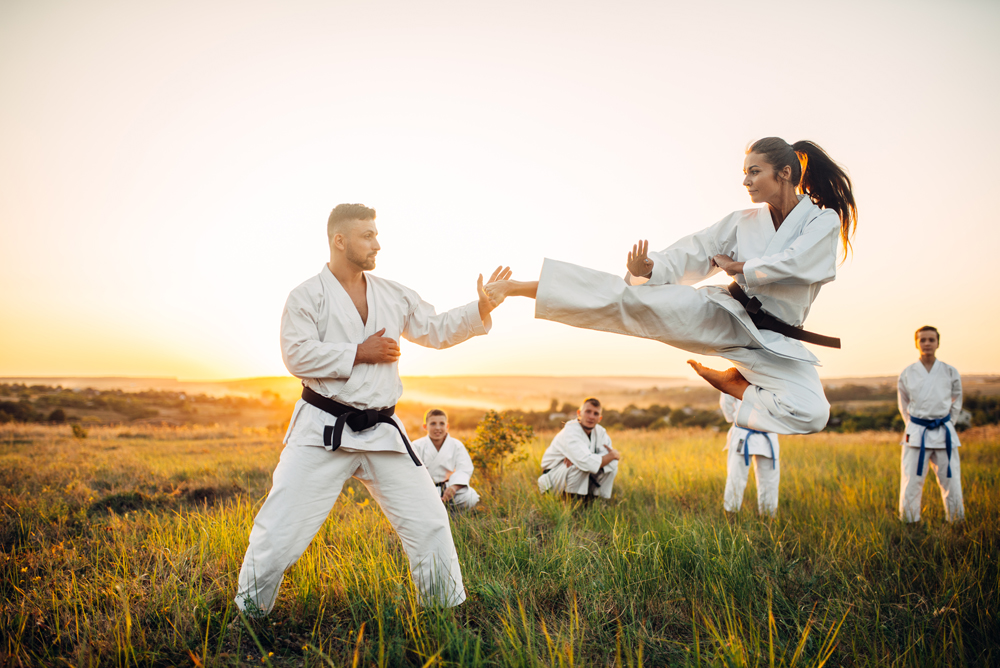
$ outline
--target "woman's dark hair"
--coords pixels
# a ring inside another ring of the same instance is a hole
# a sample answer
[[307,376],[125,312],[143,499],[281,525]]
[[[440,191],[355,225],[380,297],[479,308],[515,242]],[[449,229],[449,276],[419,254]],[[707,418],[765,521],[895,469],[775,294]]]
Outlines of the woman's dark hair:
[[754,142],[746,152],[760,154],[779,173],[786,165],[792,169],[791,181],[801,193],[807,194],[815,204],[837,212],[841,221],[840,236],[846,253],[852,249],[850,239],[856,230],[857,220],[857,208],[853,194],[851,181],[845,170],[832,160],[822,148],[810,141],[798,141],[791,145],[781,138],[769,137]]

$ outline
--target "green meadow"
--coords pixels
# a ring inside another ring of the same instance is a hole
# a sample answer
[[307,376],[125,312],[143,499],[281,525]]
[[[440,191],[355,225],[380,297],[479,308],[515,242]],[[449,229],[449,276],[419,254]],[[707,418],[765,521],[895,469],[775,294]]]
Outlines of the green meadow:
[[280,431],[234,427],[89,427],[86,438],[75,438],[69,426],[7,425],[0,427],[0,665],[11,666],[605,666],[988,666],[1000,664],[1000,503],[1000,427],[966,430],[961,451],[967,520],[956,527],[945,523],[935,481],[927,481],[923,523],[904,527],[896,517],[899,457],[898,434],[874,432],[783,437],[780,512],[775,520],[758,519],[752,481],[739,516],[727,518],[720,507],[725,474],[724,433],[705,429],[611,432],[625,456],[612,501],[583,506],[539,495],[534,484],[541,452],[552,433],[542,433],[530,444],[528,460],[507,467],[502,481],[473,480],[484,499],[478,511],[453,515],[453,528],[469,598],[458,610],[417,608],[401,545],[363,487],[352,480],[317,538],[287,575],[276,608],[266,622],[243,621],[231,601],[254,514],[267,493],[281,447]]

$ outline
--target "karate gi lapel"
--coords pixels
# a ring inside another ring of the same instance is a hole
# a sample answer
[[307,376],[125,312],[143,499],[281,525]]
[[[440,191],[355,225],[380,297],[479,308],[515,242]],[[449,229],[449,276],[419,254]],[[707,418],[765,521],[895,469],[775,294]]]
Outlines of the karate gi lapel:
[[[347,332],[352,340],[359,343],[364,341],[366,326],[361,320],[360,314],[349,295],[336,277],[328,269],[321,274],[325,293],[333,306],[330,310],[330,317],[339,320],[343,329]],[[372,310],[370,297],[367,296],[369,312],[369,323],[372,323]],[[366,290],[370,296],[371,287],[367,280]]]
[[[431,471],[433,465],[437,462],[440,457],[440,452],[435,447],[432,440],[428,436],[428,447],[425,448],[426,454],[424,461],[425,466]],[[444,446],[442,445],[442,450]]]
[[[756,215],[741,222],[737,228],[738,260],[743,261],[764,255],[775,235],[775,231],[768,207],[766,205],[758,210]],[[740,282],[745,286],[745,280]],[[742,274],[738,277],[742,280]]]
[[[809,210],[813,205],[810,199],[804,195],[800,195],[798,204],[792,210],[771,237],[764,254],[769,255],[776,254],[787,248],[791,240],[798,236],[801,229],[806,221]],[[773,231],[773,223],[767,205],[763,208],[767,215],[767,219]]]
[[[353,301],[340,282],[331,272],[325,271],[323,277],[327,293],[336,304],[336,308],[330,308],[330,317],[340,319],[352,342],[359,344],[377,331],[378,314],[377,309],[378,303],[374,296],[375,286],[370,276],[366,275],[366,301],[368,309],[367,323],[363,323],[359,312]],[[353,370],[350,377],[341,390],[345,394],[353,392],[369,380],[368,376],[374,372],[374,365],[356,365]]]
[[927,414],[934,402],[932,395],[938,377],[943,371],[943,367],[936,359],[929,372],[923,364],[918,361],[915,366],[917,367],[915,376],[918,386],[912,390],[911,406],[916,408],[915,415],[920,418],[935,419],[942,416]]

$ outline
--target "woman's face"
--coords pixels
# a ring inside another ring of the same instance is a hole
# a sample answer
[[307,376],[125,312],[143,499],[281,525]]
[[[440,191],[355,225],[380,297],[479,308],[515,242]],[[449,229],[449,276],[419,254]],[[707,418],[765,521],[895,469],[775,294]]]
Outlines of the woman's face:
[[[743,184],[747,189],[753,203],[773,203],[778,201],[783,190],[789,183],[787,179],[782,179],[771,164],[766,161],[763,155],[756,153],[751,153],[746,156],[744,164],[744,177]],[[790,178],[791,169],[787,167],[782,171],[787,171]]]

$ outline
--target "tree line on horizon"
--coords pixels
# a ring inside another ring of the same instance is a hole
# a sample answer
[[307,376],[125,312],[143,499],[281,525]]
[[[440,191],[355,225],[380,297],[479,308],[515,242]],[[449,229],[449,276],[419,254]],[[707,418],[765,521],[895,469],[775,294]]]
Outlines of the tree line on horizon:
[[[258,397],[190,395],[183,392],[150,390],[127,392],[122,390],[68,389],[58,386],[15,384],[0,384],[0,423],[61,423],[82,421],[81,411],[106,411],[120,415],[125,422],[161,416],[164,409],[182,418],[195,416],[200,408],[209,408],[222,416],[237,418],[243,410],[291,411],[291,404],[282,401],[277,393],[266,390]],[[826,431],[848,433],[864,431],[903,431],[902,419],[895,404],[895,392],[890,384],[877,386],[847,385],[827,389],[827,396],[833,405]],[[729,427],[719,410],[657,404],[644,407],[631,404],[621,410],[605,407],[601,424],[609,429],[657,430],[669,427],[698,427],[721,430]],[[558,429],[566,422],[575,418],[578,405],[553,398],[548,409],[539,411],[511,410],[504,412],[535,430]],[[970,427],[1000,424],[1000,397],[975,394],[965,397],[963,408],[971,413]],[[487,412],[481,409],[446,407],[453,430],[476,429]],[[400,412],[411,409],[422,413],[421,407],[402,402]],[[850,402],[870,402],[862,407],[844,406]]]

